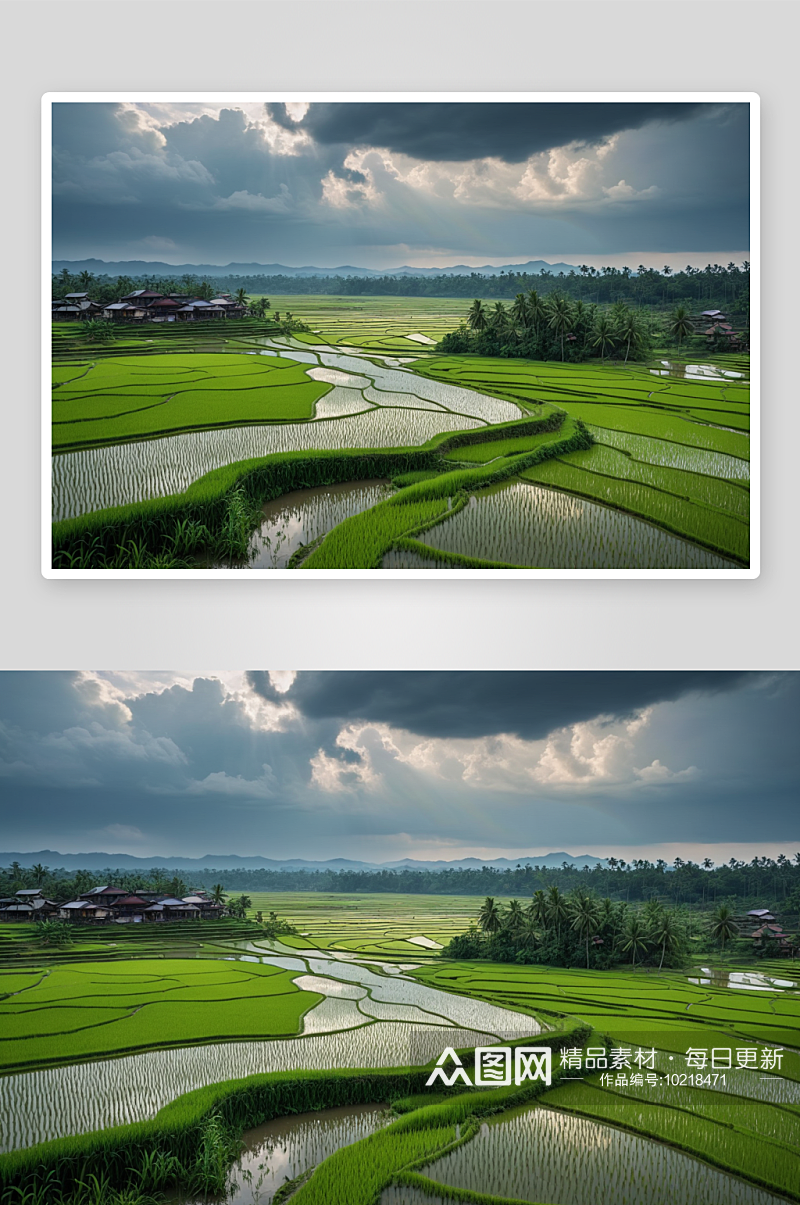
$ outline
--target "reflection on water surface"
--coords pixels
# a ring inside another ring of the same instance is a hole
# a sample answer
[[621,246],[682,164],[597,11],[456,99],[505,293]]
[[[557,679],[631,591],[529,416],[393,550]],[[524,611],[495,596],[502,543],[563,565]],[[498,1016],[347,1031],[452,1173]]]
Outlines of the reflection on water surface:
[[[339,1149],[367,1137],[389,1121],[384,1105],[345,1106],[275,1119],[246,1132],[242,1135],[245,1148],[241,1157],[233,1166],[230,1173],[228,1193],[221,1199],[234,1205],[267,1205],[286,1181],[295,1179]],[[198,1197],[178,1194],[170,1198],[170,1205],[202,1205],[217,1198]]]

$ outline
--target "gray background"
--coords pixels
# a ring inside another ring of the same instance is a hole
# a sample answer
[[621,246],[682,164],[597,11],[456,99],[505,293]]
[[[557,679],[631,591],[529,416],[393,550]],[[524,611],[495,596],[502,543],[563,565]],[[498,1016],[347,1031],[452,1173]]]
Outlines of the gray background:
[[[793,2],[650,2],[470,3],[385,0],[197,3],[192,0],[63,2],[1,3],[4,181],[1,192],[3,242],[3,425],[0,443],[0,492],[5,523],[1,668],[111,667],[480,668],[798,667],[797,596],[798,324],[797,5]],[[39,99],[45,91],[255,91],[268,89],[477,91],[684,90],[758,92],[762,101],[763,328],[762,573],[756,581],[305,580],[159,581],[47,581],[40,576]]]

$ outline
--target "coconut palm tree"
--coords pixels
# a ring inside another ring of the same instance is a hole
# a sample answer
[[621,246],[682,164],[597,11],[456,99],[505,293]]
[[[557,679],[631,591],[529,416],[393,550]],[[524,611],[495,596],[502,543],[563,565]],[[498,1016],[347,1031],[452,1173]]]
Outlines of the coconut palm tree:
[[621,948],[623,952],[632,951],[632,964],[635,971],[637,953],[647,949],[647,936],[643,922],[637,913],[631,913],[626,919],[622,932]]
[[40,888],[46,876],[48,868],[38,863],[31,867],[34,878],[35,885]]
[[727,905],[720,904],[712,915],[711,932],[712,937],[719,942],[724,955],[725,943],[738,934],[738,926],[733,919],[734,915],[732,911]]
[[488,324],[488,320],[486,311],[482,301],[475,299],[468,313],[467,320],[467,324],[471,330],[479,332],[485,330]]
[[682,344],[684,338],[693,333],[694,329],[693,325],[689,317],[688,311],[685,306],[681,305],[674,310],[670,316],[670,324],[668,328],[670,334],[677,339],[679,347],[679,355]]
[[644,341],[644,334],[640,317],[634,310],[626,310],[625,314],[621,317],[618,328],[619,337],[626,347],[625,363],[627,363],[631,349],[637,350]]
[[564,337],[572,328],[573,322],[572,307],[568,298],[560,294],[553,293],[547,300],[546,307],[548,326],[553,329],[560,341],[561,349],[561,360],[564,361]]
[[494,331],[501,334],[508,330],[509,324],[509,315],[503,302],[499,301],[494,305],[489,318],[489,324]]
[[530,325],[531,317],[528,305],[528,301],[524,293],[520,292],[516,296],[511,308],[511,314],[513,322],[518,328],[525,329]]
[[211,891],[211,898],[214,904],[220,905],[224,905],[226,897],[226,895],[222,884],[215,884]]
[[538,923],[532,915],[529,907],[525,912],[521,931],[521,935],[525,948],[531,948],[538,944],[541,939],[541,930]]
[[245,288],[239,288],[235,295],[235,300],[238,305],[246,309],[249,304],[249,300]]
[[556,930],[557,941],[560,940],[560,929],[562,920],[564,920],[567,914],[567,907],[565,898],[554,883],[548,890],[546,897],[546,908],[548,921],[553,925]]
[[586,966],[589,970],[589,940],[597,931],[600,925],[601,917],[600,908],[596,899],[588,894],[582,893],[571,900],[569,906],[569,915],[572,928],[585,943],[586,959]]
[[531,288],[528,292],[527,297],[527,306],[529,317],[529,322],[535,333],[538,333],[538,329],[545,316],[544,302],[535,289]]
[[522,907],[518,899],[512,899],[507,906],[503,919],[504,927],[512,934],[517,934],[522,927],[524,919],[524,915]]
[[540,927],[545,927],[548,919],[547,910],[547,902],[544,890],[540,889],[534,892],[532,899],[526,910],[527,915]]
[[596,320],[593,328],[591,346],[600,350],[601,360],[604,361],[607,350],[614,347],[616,340],[616,333],[615,328],[607,313],[601,313]]
[[487,933],[492,934],[496,933],[501,927],[501,916],[500,911],[493,897],[486,897],[480,911],[479,918],[479,924],[482,930]]
[[650,930],[650,935],[654,943],[661,946],[661,956],[659,964],[659,972],[662,968],[666,952],[671,952],[679,945],[680,931],[675,914],[669,910],[662,911]]

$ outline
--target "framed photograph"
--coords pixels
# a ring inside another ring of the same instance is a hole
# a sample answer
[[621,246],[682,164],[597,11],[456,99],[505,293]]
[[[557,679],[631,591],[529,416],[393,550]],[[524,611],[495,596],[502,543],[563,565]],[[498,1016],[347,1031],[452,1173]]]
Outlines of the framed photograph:
[[0,1072],[0,1171],[7,1202],[127,1205],[411,1205],[620,1202],[636,1205],[779,1205],[796,1199],[800,1092],[800,861],[796,798],[800,676],[797,672],[602,672],[136,671],[0,673],[6,815],[0,859]]
[[43,100],[42,320],[43,326],[42,570],[46,577],[339,577],[754,578],[759,574],[758,97],[750,93],[298,94],[58,93]]

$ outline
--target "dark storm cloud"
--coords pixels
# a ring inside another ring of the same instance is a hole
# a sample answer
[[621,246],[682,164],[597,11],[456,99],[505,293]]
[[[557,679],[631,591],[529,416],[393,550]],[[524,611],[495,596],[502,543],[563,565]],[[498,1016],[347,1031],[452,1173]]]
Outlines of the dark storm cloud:
[[[737,672],[511,672],[299,672],[287,696],[308,718],[382,722],[427,737],[472,738],[509,732],[529,741],[543,738],[556,729],[605,715],[624,716],[656,703],[675,700],[691,692],[712,693],[735,690],[749,675]],[[275,700],[279,697],[265,672],[252,672],[247,675],[254,690],[266,699]]]
[[[115,685],[88,674],[0,673],[0,775],[5,849],[139,849],[142,840],[150,853],[260,853],[269,856],[403,857],[413,841],[454,841],[466,846],[571,848],[573,842],[738,841],[797,840],[797,727],[800,714],[800,675],[737,673],[332,673],[301,673],[288,692],[276,695],[260,672],[250,675],[253,689],[227,688],[215,677],[172,678],[163,674],[156,689],[145,676],[118,674]],[[392,725],[395,739],[389,741],[376,725]]]
[[445,102],[355,103],[313,103],[300,123],[291,122],[284,105],[269,105],[270,116],[285,128],[306,129],[316,143],[380,147],[428,161],[463,161],[493,157],[512,163],[522,162],[533,154],[574,142],[595,143],[623,130],[636,129],[651,121],[678,122],[693,117],[702,106],[696,103],[593,103]]
[[[312,104],[302,122],[293,122],[282,104],[245,111],[233,103],[206,114],[188,105],[63,102],[53,106],[53,258],[150,259],[178,263],[276,262],[330,266],[347,262],[375,268],[441,262],[443,256],[523,259],[562,253],[595,255],[625,251],[686,252],[745,249],[749,244],[748,106],[743,104],[431,103]],[[412,158],[420,171],[407,174],[388,158],[400,152]],[[530,170],[539,187],[527,188],[523,176]],[[573,143],[567,153],[551,149]],[[498,162],[487,169],[483,155]]]

